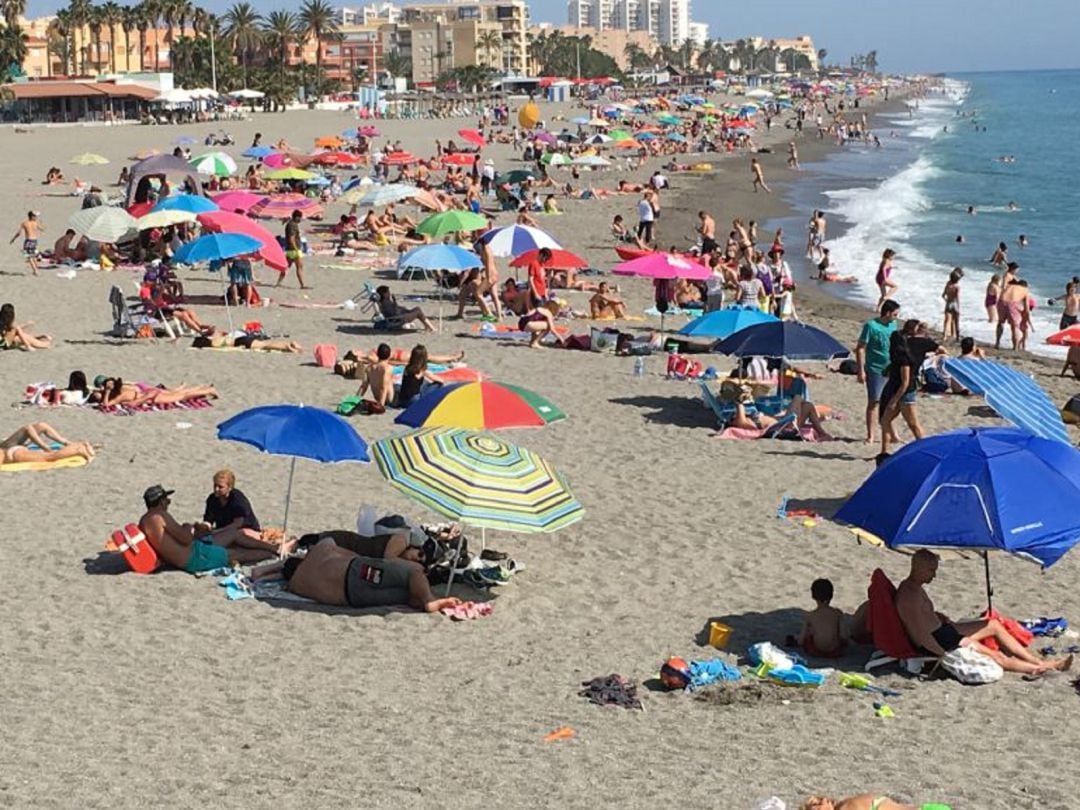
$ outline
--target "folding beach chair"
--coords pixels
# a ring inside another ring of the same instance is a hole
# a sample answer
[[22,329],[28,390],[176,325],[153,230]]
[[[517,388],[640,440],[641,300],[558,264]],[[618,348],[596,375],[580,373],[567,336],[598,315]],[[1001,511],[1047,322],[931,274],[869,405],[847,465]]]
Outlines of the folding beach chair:
[[124,339],[134,339],[142,327],[147,326],[153,329],[156,336],[176,337],[175,329],[179,327],[178,323],[171,324],[167,321],[147,313],[142,301],[129,303],[119,286],[113,285],[109,293],[109,300],[112,311],[113,326],[109,333],[113,337]]
[[881,569],[874,569],[868,589],[868,600],[867,623],[875,649],[864,668],[867,673],[882,666],[895,663],[901,668],[912,674],[919,674],[928,663],[939,661],[936,657],[920,653],[912,643],[905,631],[895,606],[896,588]]

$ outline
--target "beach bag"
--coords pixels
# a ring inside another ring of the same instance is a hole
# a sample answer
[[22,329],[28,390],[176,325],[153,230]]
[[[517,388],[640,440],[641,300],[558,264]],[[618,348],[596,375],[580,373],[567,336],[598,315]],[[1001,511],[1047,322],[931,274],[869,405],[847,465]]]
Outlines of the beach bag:
[[614,352],[619,338],[619,333],[593,327],[590,330],[590,339],[589,350],[593,352],[604,353],[609,353]]
[[113,532],[110,536],[110,543],[123,557],[133,572],[140,574],[151,574],[159,567],[159,558],[142,531],[137,525],[128,523],[123,528]]
[[669,353],[667,363],[667,377],[678,379],[692,379],[702,376],[704,369],[700,362],[688,358],[676,353]]
[[941,666],[961,683],[971,685],[978,685],[992,683],[1001,679],[1005,672],[999,663],[970,647],[960,647],[947,653],[941,660]]
[[321,368],[333,368],[337,359],[337,347],[333,344],[317,344],[314,348],[314,358],[317,366]]

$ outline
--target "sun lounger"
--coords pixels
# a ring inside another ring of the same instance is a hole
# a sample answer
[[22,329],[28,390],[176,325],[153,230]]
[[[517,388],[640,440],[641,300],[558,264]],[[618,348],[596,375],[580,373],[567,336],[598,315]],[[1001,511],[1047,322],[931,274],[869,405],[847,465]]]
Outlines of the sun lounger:
[[173,339],[182,333],[180,324],[174,319],[163,319],[148,312],[145,308],[143,302],[129,302],[118,285],[112,285],[109,294],[109,300],[112,310],[113,326],[109,333],[112,337],[124,339],[135,339],[142,327],[149,326],[154,332],[155,336],[166,336]]

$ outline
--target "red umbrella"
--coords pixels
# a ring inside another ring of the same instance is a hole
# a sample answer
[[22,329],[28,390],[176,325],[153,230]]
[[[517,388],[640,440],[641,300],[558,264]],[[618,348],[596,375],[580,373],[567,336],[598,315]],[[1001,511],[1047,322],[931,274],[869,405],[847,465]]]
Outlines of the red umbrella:
[[257,255],[269,266],[275,269],[284,270],[288,267],[283,250],[277,240],[265,227],[245,216],[224,210],[198,214],[197,219],[205,231],[225,233],[238,233],[250,236],[261,242],[262,246]]
[[240,190],[222,192],[211,195],[211,199],[217,204],[222,211],[234,212],[238,210],[246,213],[253,207],[269,200],[268,195]]
[[462,129],[458,131],[458,135],[464,139],[480,147],[487,145],[487,142],[484,137],[479,131],[470,129]]
[[253,207],[250,212],[253,216],[278,219],[288,219],[294,211],[300,211],[303,217],[310,218],[321,216],[323,212],[323,207],[318,201],[300,194],[280,194],[269,197],[265,202]]
[[453,153],[442,156],[442,163],[459,166],[472,166],[477,155],[464,153]]
[[359,162],[359,157],[353,154],[345,152],[336,151],[334,152],[325,152],[314,155],[312,162],[321,165],[351,165]]
[[[583,269],[589,266],[585,260],[569,251],[560,249],[551,249],[551,259],[541,265],[547,268],[563,270],[572,269]],[[539,250],[531,250],[522,254],[509,263],[511,267],[525,267],[534,261],[539,261]]]
[[150,212],[154,205],[154,202],[145,202],[141,203],[135,203],[128,207],[127,211],[132,216],[136,218],[140,218]]
[[405,165],[417,162],[420,159],[408,152],[392,152],[385,155],[382,162],[387,165]]

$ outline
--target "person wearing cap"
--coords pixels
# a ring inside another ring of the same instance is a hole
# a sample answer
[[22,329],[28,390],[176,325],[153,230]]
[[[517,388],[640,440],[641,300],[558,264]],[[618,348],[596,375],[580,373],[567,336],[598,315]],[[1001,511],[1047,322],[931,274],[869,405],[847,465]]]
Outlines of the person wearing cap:
[[236,480],[235,474],[229,469],[221,469],[213,475],[213,491],[206,499],[203,522],[196,527],[204,531],[220,530],[231,526],[241,529],[249,529],[255,532],[261,532],[260,524],[247,497],[239,490],[235,488]]
[[425,565],[433,561],[437,546],[419,526],[411,525],[402,515],[388,515],[374,523],[374,536],[367,536],[347,530],[332,530],[307,534],[299,537],[297,548],[308,548],[327,538],[331,539],[340,547],[364,557],[388,559],[400,559]]
[[[193,574],[228,567],[235,563],[248,564],[278,556],[278,547],[246,534],[238,527],[232,525],[211,533],[200,532],[190,523],[181,524],[169,513],[170,497],[175,492],[157,484],[146,489],[143,495],[146,510],[137,524],[161,559],[179,569]],[[295,548],[296,540],[282,543],[281,552],[287,554]]]
[[421,565],[401,559],[382,559],[362,556],[339,546],[329,537],[312,546],[303,558],[294,557],[259,569],[253,576],[259,578],[280,570],[291,592],[327,605],[363,608],[382,606],[405,605],[430,613],[461,604],[456,597],[436,598]]

